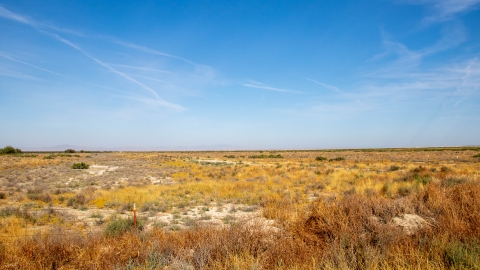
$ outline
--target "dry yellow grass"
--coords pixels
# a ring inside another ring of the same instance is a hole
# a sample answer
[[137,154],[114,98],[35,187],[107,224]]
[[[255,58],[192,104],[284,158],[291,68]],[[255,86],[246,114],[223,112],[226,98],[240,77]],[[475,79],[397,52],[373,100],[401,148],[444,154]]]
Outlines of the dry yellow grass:
[[[2,269],[115,269],[119,268],[138,269],[416,269],[480,269],[480,205],[479,158],[473,157],[479,149],[446,149],[349,150],[341,151],[209,152],[147,153],[93,153],[44,159],[48,154],[40,154],[36,157],[0,156],[0,181],[4,198],[0,200],[0,265]],[[265,218],[274,220],[275,226],[271,227],[239,220],[227,226],[204,226],[183,216],[189,209],[220,207],[226,203],[259,207]],[[152,229],[142,232],[128,232],[115,238],[103,237],[101,229],[118,214],[130,215],[133,203],[137,204],[142,218],[150,217]],[[418,215],[426,222],[411,232],[394,222],[406,215]],[[71,163],[81,161],[106,167],[102,173],[71,170]],[[154,222],[164,215],[174,216],[168,229],[158,229]],[[193,224],[179,231],[176,224]],[[78,219],[83,212],[86,217],[79,225]],[[327,160],[317,161],[316,156],[324,156]],[[338,156],[346,159],[335,161]]]

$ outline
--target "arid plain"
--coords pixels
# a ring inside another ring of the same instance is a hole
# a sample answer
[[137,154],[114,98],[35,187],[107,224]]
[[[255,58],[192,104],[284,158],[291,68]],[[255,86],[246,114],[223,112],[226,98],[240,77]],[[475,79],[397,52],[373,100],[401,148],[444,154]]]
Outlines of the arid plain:
[[[371,149],[300,151],[123,152],[27,153],[0,156],[0,268],[5,269],[340,269],[480,269],[480,148],[466,147],[461,148]],[[82,162],[89,165],[87,169],[72,169],[73,164]],[[133,206],[137,208],[137,229],[133,225]]]

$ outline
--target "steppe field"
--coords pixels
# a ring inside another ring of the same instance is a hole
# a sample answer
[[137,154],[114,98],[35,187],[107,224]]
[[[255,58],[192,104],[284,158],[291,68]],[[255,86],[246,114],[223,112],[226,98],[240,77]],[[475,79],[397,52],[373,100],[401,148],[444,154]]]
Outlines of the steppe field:
[[[480,269],[480,147],[454,148],[372,149],[296,151],[136,152],[121,152],[21,153],[0,155],[0,269]],[[137,221],[134,227],[134,204],[136,208]]]

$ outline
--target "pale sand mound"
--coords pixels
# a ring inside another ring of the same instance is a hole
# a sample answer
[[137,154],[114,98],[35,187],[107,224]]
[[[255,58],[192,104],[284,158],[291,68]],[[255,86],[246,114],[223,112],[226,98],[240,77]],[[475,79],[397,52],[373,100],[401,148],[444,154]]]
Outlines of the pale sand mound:
[[88,173],[93,174],[97,176],[103,175],[104,173],[108,171],[108,172],[117,170],[120,167],[116,166],[112,166],[96,165],[90,165],[88,170],[87,168],[87,171]]
[[418,215],[414,214],[405,214],[401,217],[396,217],[392,219],[392,222],[397,226],[401,227],[403,230],[407,235],[411,235],[413,234],[420,229],[428,225],[429,225],[423,218]]

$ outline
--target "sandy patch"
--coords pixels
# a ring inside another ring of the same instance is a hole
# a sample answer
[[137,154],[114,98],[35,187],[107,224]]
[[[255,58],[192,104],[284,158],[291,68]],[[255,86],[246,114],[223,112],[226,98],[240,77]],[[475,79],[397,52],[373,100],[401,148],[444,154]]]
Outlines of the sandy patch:
[[112,166],[98,165],[91,165],[90,164],[89,169],[86,170],[87,172],[96,176],[100,176],[104,174],[106,172],[111,172],[116,170],[120,167],[116,166]]
[[420,229],[428,225],[429,225],[423,218],[418,215],[414,214],[405,214],[401,217],[396,217],[392,219],[392,222],[397,226],[401,227],[403,230],[407,235],[411,235],[413,234]]

